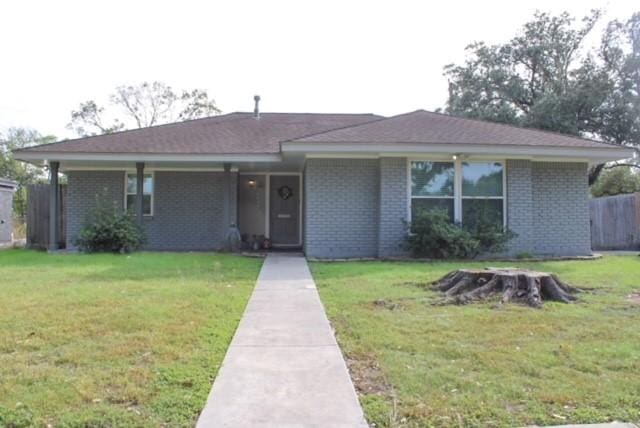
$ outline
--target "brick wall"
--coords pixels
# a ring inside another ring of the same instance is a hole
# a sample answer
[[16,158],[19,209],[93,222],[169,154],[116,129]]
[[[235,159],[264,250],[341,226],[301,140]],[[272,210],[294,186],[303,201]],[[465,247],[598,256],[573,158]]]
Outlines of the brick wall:
[[381,158],[379,162],[380,166],[380,195],[379,218],[378,257],[391,257],[405,254],[403,247],[406,234],[405,222],[407,215],[407,185],[407,158]]
[[68,184],[67,189],[66,224],[66,242],[68,248],[74,248],[74,242],[78,233],[86,221],[88,216],[95,207],[98,197],[104,197],[114,203],[118,209],[123,209],[124,199],[124,171],[69,171],[67,175]]
[[[401,246],[404,240],[405,232],[402,220],[406,215],[407,199],[407,175],[405,158],[383,158],[376,160],[314,159],[307,161],[305,180],[306,186],[306,221],[305,248],[308,256],[329,258],[348,257],[390,257],[404,254]],[[508,254],[513,255],[522,252],[541,255],[590,255],[590,231],[588,205],[587,165],[582,163],[533,162],[526,160],[508,160],[506,169],[507,193],[507,223],[518,236],[509,243]]]
[[591,254],[587,163],[532,162],[532,181],[533,217],[534,231],[532,239],[534,253],[539,254],[570,255]]
[[[224,172],[169,172],[159,171],[154,173],[154,209],[153,216],[145,216],[144,223],[148,239],[146,249],[157,250],[203,250],[222,248],[228,225],[223,225],[223,196]],[[123,210],[124,196],[124,171],[70,171],[68,175],[68,187],[67,242],[71,243],[83,225],[87,215],[95,205],[96,196],[104,192],[119,208]],[[232,222],[236,219],[237,173],[231,173],[231,194]]]
[[508,160],[507,165],[507,199],[508,225],[519,236],[509,243],[509,253],[525,252],[538,255],[585,255],[591,253],[590,226],[588,199],[587,163],[553,162],[534,162],[523,160]]
[[509,242],[509,253],[516,254],[522,252],[526,252],[533,253],[533,237],[534,233],[533,214],[533,201],[532,170],[531,161],[527,160],[508,160],[506,165],[507,203],[507,217],[508,227],[519,236]]
[[[206,250],[222,248],[228,225],[223,225],[223,210],[224,172],[168,172],[160,171],[155,173],[154,212],[153,217],[144,217],[148,238],[147,248],[159,250]],[[236,198],[237,184],[237,173],[231,173],[232,180],[231,187],[232,222],[236,217],[235,210],[237,206]]]
[[[306,254],[312,257],[336,258],[349,257],[388,257],[404,254],[401,248],[405,232],[402,220],[406,215],[407,199],[406,158],[383,158],[378,159],[309,159],[305,165],[304,238]],[[574,255],[590,253],[590,231],[588,205],[587,164],[583,163],[561,163],[508,160],[507,165],[507,225],[519,235],[509,245],[509,253],[529,252],[533,254]],[[222,222],[224,176],[222,172],[159,172],[155,172],[154,216],[144,218],[149,240],[147,248],[165,250],[203,250],[221,248],[227,228]],[[68,173],[67,218],[67,243],[71,246],[89,211],[95,206],[96,196],[104,192],[121,210],[124,198],[124,171],[74,171]],[[232,173],[232,219],[237,219],[237,173]]]
[[377,240],[378,232],[379,195],[379,160],[361,159],[310,159],[306,161],[305,174],[305,248],[307,256],[323,258],[366,257],[376,257],[378,252]]

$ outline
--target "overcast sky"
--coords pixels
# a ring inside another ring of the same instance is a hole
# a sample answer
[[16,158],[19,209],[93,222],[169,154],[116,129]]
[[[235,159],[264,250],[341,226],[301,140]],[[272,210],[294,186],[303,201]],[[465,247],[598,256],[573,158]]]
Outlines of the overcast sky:
[[538,9],[555,13],[566,10],[580,17],[595,7],[606,7],[605,22],[615,18],[626,19],[639,8],[637,0],[539,0],[526,2],[510,0],[458,1],[359,1],[351,0],[237,1],[142,1],[138,0],[78,1],[58,0],[54,1],[4,0],[0,5],[0,131],[10,126],[27,126],[61,138],[75,136],[66,127],[72,110],[89,98],[106,104],[108,94],[118,85],[158,80],[180,89],[204,88],[224,112],[253,110],[253,94],[262,95],[262,111],[311,112],[369,112],[390,115],[422,108],[431,110],[444,105],[446,98],[446,81],[442,74],[443,65],[464,59],[464,46],[477,39],[493,43],[507,40]]

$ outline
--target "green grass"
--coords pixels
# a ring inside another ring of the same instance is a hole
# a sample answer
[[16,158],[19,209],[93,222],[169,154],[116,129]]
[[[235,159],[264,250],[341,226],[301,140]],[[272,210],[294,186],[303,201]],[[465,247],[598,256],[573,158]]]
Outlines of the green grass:
[[23,250],[0,251],[0,426],[130,426],[192,426],[203,405],[258,275],[261,261],[228,255],[197,253],[138,253],[130,255],[111,255],[49,254]]
[[[343,352],[347,355],[367,418],[378,426],[428,426],[501,427],[615,421],[640,422],[640,304],[631,302],[627,297],[633,292],[640,292],[640,256],[606,257],[600,260],[527,263],[464,263],[374,262],[312,263],[312,271]],[[423,286],[451,270],[463,267],[483,267],[488,266],[516,266],[557,273],[564,280],[572,284],[594,289],[581,295],[577,304],[546,303],[540,310],[514,305],[501,306],[494,302],[478,303],[466,306],[433,306],[439,295]],[[373,303],[383,299],[385,306]]]

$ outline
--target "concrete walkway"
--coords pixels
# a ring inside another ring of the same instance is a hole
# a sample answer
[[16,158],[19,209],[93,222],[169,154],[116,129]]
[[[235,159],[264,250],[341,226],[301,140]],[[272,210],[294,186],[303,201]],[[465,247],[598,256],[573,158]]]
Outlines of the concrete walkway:
[[222,427],[363,427],[367,426],[345,363],[326,316],[305,259],[299,254],[270,254],[266,259],[254,290],[213,386],[206,405],[198,420],[197,428]]

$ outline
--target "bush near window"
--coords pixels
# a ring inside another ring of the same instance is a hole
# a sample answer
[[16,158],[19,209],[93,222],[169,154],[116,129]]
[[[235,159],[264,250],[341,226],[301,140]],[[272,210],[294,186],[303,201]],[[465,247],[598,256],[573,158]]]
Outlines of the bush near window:
[[85,226],[81,229],[75,243],[83,252],[102,252],[127,253],[139,249],[146,241],[144,230],[137,224],[134,217],[130,211],[123,212],[113,203],[104,197],[99,197],[96,203],[96,207],[88,217]]
[[411,223],[407,225],[409,229],[407,240],[407,247],[413,257],[423,257],[439,259],[454,258],[474,258],[481,254],[500,252],[504,250],[507,242],[516,235],[512,232],[504,229],[502,225],[483,210],[478,210],[474,215],[473,219],[469,218],[464,226],[450,221],[449,213],[444,209],[420,210]]

